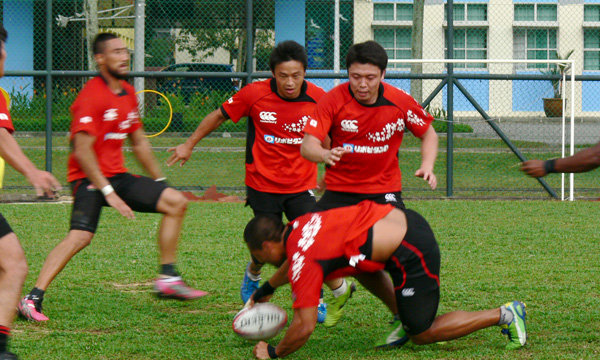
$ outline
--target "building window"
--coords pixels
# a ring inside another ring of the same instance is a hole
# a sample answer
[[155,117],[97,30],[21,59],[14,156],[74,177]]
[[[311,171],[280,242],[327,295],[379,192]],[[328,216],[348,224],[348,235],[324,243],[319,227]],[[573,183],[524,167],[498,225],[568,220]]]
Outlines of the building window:
[[[458,4],[454,3],[453,10],[453,15],[454,21],[487,21],[487,4],[475,3],[471,4],[467,3],[462,3]],[[447,5],[445,5],[445,15],[444,19],[447,20]]]
[[587,22],[600,22],[600,5],[584,5],[584,21]]
[[584,29],[584,70],[593,70],[597,71],[600,70],[600,29]]
[[557,4],[537,3],[533,4],[530,3],[526,4],[514,4],[514,21],[526,21],[530,22],[537,21],[557,21]]
[[[513,44],[514,48],[514,59],[540,60],[557,59],[557,29],[516,29],[514,32]],[[548,68],[549,64],[539,63],[533,63],[531,64],[525,64],[527,69],[539,69]]]
[[412,3],[374,3],[374,21],[412,21],[413,17],[413,7]]
[[[380,44],[386,51],[390,60],[411,59],[411,38],[412,32],[411,28],[387,28],[383,29],[374,29],[374,40]],[[394,68],[405,69],[410,68],[410,64],[402,63],[389,63],[388,68]]]
[[[487,29],[483,28],[459,28],[454,30],[454,59],[487,59]],[[456,63],[454,67],[458,69],[482,69],[486,68],[486,63]],[[447,48],[447,40],[446,42],[446,50]]]

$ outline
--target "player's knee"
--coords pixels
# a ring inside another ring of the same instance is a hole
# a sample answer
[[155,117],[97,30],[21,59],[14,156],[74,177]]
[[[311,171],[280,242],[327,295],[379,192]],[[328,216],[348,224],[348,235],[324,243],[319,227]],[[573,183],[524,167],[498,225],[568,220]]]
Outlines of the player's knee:
[[417,345],[423,345],[430,344],[437,341],[436,338],[436,334],[434,334],[431,327],[426,330],[420,333],[415,335],[410,335],[409,333],[409,336],[412,342]]
[[77,251],[84,248],[91,244],[92,239],[94,234],[89,232],[83,231],[72,231],[69,235],[65,240],[67,242],[71,244]]
[[164,191],[163,195],[159,201],[159,208],[163,208],[166,210],[164,212],[170,215],[179,216],[183,216],[187,210],[188,200],[180,191],[170,188],[169,188]]

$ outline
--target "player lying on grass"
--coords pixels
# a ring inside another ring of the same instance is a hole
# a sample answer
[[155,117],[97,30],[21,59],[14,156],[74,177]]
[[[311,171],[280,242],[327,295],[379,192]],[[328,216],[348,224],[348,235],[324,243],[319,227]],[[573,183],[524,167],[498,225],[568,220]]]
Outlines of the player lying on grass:
[[[69,157],[67,178],[71,185],[74,199],[69,233],[48,255],[39,274],[34,289],[19,302],[19,310],[22,316],[33,321],[45,321],[49,319],[42,313],[42,302],[45,291],[53,280],[76,254],[90,244],[98,225],[102,207],[111,206],[128,219],[135,218],[134,211],[164,214],[158,232],[161,271],[154,283],[156,292],[160,296],[186,300],[201,297],[207,293],[187,287],[175,269],[177,243],[187,207],[187,200],[183,194],[167,185],[139,121],[138,106],[134,88],[125,81],[129,71],[129,52],[122,40],[110,33],[99,33],[94,41],[93,48],[100,75],[88,81],[71,107],[72,118],[71,131],[72,152]],[[127,138],[131,141],[133,153],[152,178],[128,173],[124,165],[123,142]]]
[[600,142],[592,147],[583,150],[569,157],[549,160],[545,161],[541,160],[531,160],[523,162],[521,169],[524,172],[528,175],[534,177],[542,177],[550,173],[574,173],[587,172],[600,167]]
[[[4,217],[0,214],[0,360],[16,360],[17,356],[7,350],[11,326],[16,312],[15,310],[20,297],[23,284],[27,275],[28,267],[24,252],[17,237]],[[0,156],[10,165],[25,176],[30,183],[35,187],[38,196],[46,195],[54,198],[54,191],[60,189],[60,184],[51,173],[37,169],[23,152],[13,136],[14,129],[8,108],[8,104],[4,96],[0,96]],[[4,66],[6,59],[6,52],[4,46],[8,34],[1,23],[0,25],[0,77],[4,76]]]
[[[487,327],[500,325],[509,338],[508,349],[517,349],[526,344],[525,305],[518,301],[512,301],[498,308],[474,312],[456,311],[436,317],[440,294],[439,280],[440,252],[432,230],[426,220],[414,211],[397,209],[390,205],[380,205],[368,200],[356,205],[303,215],[285,226],[276,218],[264,216],[254,218],[245,229],[244,238],[253,256],[260,261],[278,266],[289,260],[288,277],[292,288],[294,313],[293,320],[281,342],[276,347],[260,341],[254,348],[254,355],[260,359],[283,357],[297,350],[305,344],[315,328],[319,293],[323,280],[333,277],[347,276],[378,271],[384,269],[390,273],[394,285],[398,311],[396,321],[381,343],[390,346],[400,346],[410,339],[416,344],[426,344],[458,338]],[[261,294],[255,294],[257,301],[273,292],[260,288]],[[279,286],[287,279],[280,279]]]

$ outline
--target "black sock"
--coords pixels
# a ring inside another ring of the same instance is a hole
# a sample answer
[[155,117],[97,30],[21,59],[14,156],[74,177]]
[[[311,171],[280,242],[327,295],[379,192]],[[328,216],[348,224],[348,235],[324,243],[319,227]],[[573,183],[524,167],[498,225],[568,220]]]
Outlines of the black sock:
[[35,301],[37,300],[42,301],[45,293],[45,290],[42,290],[36,287],[34,287],[30,292],[29,294],[31,299]]
[[179,276],[178,272],[175,269],[175,265],[174,263],[170,263],[168,264],[161,264],[161,269],[160,273],[161,275],[172,276]]
[[8,337],[9,339],[10,332],[10,328],[0,325],[0,353],[7,351]]

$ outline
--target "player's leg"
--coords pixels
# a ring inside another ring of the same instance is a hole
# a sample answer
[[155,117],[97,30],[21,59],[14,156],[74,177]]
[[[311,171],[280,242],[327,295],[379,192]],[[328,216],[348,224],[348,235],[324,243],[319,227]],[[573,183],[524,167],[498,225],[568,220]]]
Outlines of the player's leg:
[[181,192],[170,187],[165,182],[157,182],[147,177],[133,175],[126,173],[115,177],[114,186],[117,193],[134,211],[156,213],[162,213],[163,217],[158,232],[158,240],[160,263],[160,275],[155,281],[155,290],[158,296],[183,300],[188,300],[197,298],[207,295],[206,292],[194,289],[186,285],[176,269],[176,253],[178,241],[185,216],[188,200]]
[[21,294],[22,287],[28,271],[25,255],[19,241],[2,215],[0,213],[0,357],[4,357],[8,359],[12,358],[16,359],[15,355],[8,352],[8,343],[10,334],[10,330],[16,313],[15,310]]
[[106,203],[100,191],[90,186],[90,182],[85,179],[75,181],[71,184],[74,198],[70,224],[70,230],[66,237],[51,251],[45,260],[34,287],[20,302],[18,306],[20,314],[28,320],[37,321],[45,321],[49,319],[42,312],[42,304],[46,290],[57,275],[61,272],[72,257],[90,244],[96,230],[102,207]]

